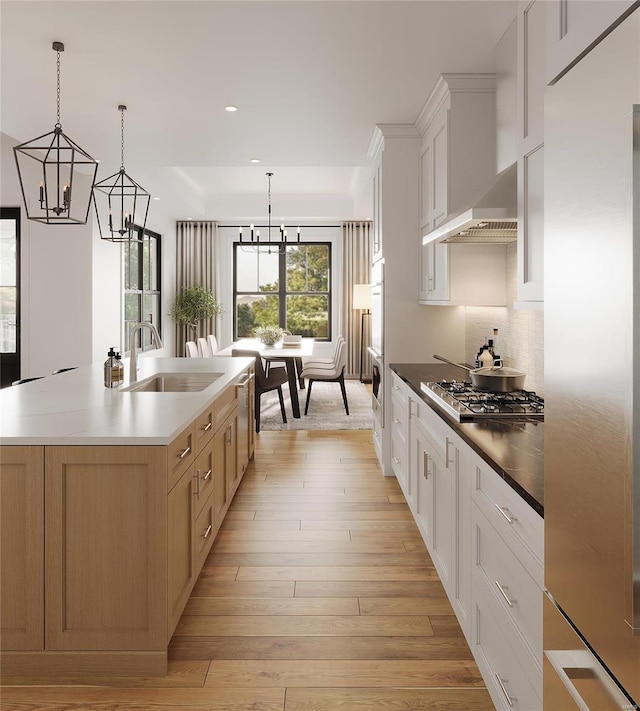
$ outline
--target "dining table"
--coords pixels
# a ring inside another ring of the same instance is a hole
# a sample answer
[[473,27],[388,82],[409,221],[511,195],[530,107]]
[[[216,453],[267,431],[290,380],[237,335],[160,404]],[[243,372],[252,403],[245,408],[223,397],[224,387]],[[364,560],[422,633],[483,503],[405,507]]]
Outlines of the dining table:
[[282,360],[285,364],[287,372],[292,410],[294,418],[300,418],[300,408],[298,392],[298,382],[296,368],[296,358],[313,357],[315,338],[303,338],[294,345],[285,345],[280,341],[271,346],[266,345],[258,339],[252,338],[243,338],[234,342],[229,346],[217,351],[215,356],[231,356],[233,349],[251,350],[256,351],[265,359],[276,360]]

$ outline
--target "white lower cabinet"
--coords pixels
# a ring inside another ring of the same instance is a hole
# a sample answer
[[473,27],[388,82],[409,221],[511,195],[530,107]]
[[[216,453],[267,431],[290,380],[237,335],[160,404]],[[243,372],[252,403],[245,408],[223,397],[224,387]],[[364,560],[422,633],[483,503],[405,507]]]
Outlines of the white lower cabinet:
[[543,520],[439,415],[396,374],[392,372],[392,466],[497,709],[519,709],[523,711],[539,711],[542,707],[542,597],[543,575]]

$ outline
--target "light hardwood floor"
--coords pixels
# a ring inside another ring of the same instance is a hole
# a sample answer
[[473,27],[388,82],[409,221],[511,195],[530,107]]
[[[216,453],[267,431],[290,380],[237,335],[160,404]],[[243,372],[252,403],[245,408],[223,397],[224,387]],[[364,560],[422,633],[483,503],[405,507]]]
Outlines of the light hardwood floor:
[[371,431],[263,431],[257,438],[255,459],[246,473],[170,644],[170,675],[161,679],[116,678],[99,685],[83,685],[82,680],[64,679],[59,686],[1,687],[0,700],[2,711],[90,709],[95,710],[220,711],[397,711],[403,709],[446,709],[450,711],[489,711],[494,708],[435,570],[395,479],[382,477],[372,446]]

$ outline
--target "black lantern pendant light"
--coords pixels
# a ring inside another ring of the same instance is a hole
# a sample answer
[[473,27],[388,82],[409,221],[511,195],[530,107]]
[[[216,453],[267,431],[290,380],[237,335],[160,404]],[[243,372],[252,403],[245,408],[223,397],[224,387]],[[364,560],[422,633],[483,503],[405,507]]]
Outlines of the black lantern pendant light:
[[98,163],[63,132],[60,120],[60,55],[64,50],[64,44],[56,41],[52,46],[57,55],[57,121],[53,131],[13,148],[23,200],[28,219],[47,224],[86,224],[91,202],[92,187],[95,179]]
[[[94,200],[101,239],[117,242],[124,242],[136,238],[136,233],[134,226],[141,228],[143,232],[146,224],[151,195],[145,190],[125,172],[124,161],[124,113],[128,108],[124,105],[119,105],[118,109],[121,113],[121,165],[119,171],[94,185]],[[96,199],[99,195],[106,196],[108,211],[108,228],[103,231]]]
[[[267,239],[265,240],[260,238],[260,231],[251,224],[249,228],[250,232],[249,242],[244,238],[242,225],[239,228],[239,241],[242,251],[251,251],[264,252],[270,254],[273,252],[282,252],[288,243],[288,230],[282,222],[279,228],[279,241],[271,241],[271,218],[272,214],[271,201],[271,179],[275,173],[267,171],[266,175],[268,179],[268,210]],[[296,242],[300,245],[300,228],[298,225],[296,236]]]

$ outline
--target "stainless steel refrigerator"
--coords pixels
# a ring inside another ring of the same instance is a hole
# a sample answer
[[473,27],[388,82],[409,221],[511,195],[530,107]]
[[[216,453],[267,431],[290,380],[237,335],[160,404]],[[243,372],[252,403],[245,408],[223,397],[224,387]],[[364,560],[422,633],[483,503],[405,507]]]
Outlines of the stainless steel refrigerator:
[[546,592],[544,623],[544,711],[634,709],[640,702],[640,12],[638,8],[550,88],[545,97],[545,581]]

